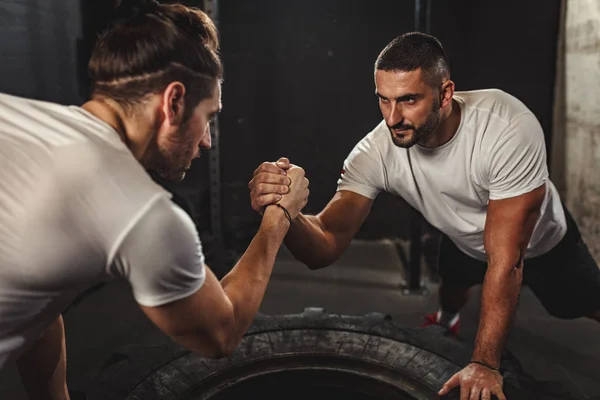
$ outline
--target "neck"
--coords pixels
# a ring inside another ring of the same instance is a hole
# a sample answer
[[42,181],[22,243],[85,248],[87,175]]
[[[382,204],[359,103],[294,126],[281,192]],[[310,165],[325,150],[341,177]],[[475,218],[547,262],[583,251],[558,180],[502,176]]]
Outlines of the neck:
[[421,144],[422,146],[430,148],[438,147],[446,143],[452,139],[456,133],[460,124],[461,114],[460,106],[453,99],[446,110],[442,110],[440,114],[440,120],[433,133],[427,141]]
[[136,159],[143,164],[149,155],[149,147],[153,135],[146,134],[152,131],[150,121],[139,114],[134,118],[129,117],[122,107],[110,100],[100,99],[93,99],[82,105],[82,108],[112,127],[132,153]]

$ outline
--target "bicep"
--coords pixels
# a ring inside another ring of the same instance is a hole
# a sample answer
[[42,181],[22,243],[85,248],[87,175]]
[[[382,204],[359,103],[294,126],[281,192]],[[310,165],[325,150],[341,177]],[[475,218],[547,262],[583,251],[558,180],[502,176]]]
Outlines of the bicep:
[[515,265],[524,255],[536,223],[539,217],[540,211],[546,192],[546,186],[542,185],[522,195],[500,200],[490,200],[488,205],[484,237],[484,244],[490,265]]
[[185,212],[167,199],[161,199],[140,219],[127,235],[119,249],[115,262],[117,268],[131,286],[134,297],[141,308],[151,321],[164,332],[188,348],[207,354],[212,354],[215,348],[219,348],[217,344],[222,343],[223,335],[233,322],[233,308],[216,277],[205,264],[200,241],[194,224]]
[[223,290],[221,285],[212,271],[205,265],[206,275],[205,282],[199,290],[188,296],[170,303],[155,307],[140,306],[150,320],[164,332],[185,346],[186,338],[190,337],[194,344],[203,340],[208,343],[216,341],[217,332],[228,330],[233,317],[233,306]]
[[172,302],[191,295],[203,285],[206,277],[202,247],[194,224],[189,216],[167,198],[158,198],[143,214],[130,229],[120,244],[113,260],[113,271],[129,282],[135,300],[142,306],[158,306]]

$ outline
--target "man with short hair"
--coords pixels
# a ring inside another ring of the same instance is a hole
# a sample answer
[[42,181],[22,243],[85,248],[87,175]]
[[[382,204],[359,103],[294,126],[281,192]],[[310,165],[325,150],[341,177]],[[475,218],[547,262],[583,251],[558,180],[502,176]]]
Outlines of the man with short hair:
[[[367,216],[377,195],[385,191],[401,197],[423,214],[426,220],[443,233],[439,257],[441,284],[439,288],[440,310],[428,320],[445,326],[454,332],[458,331],[459,311],[467,301],[469,288],[482,283],[481,316],[472,362],[448,381],[440,392],[441,396],[460,384],[462,399],[490,399],[492,394],[504,400],[502,377],[498,371],[501,355],[516,307],[522,283],[529,285],[550,313],[563,318],[589,317],[600,321],[600,273],[573,220],[562,204],[556,189],[548,177],[544,134],[534,114],[518,99],[500,90],[454,91],[448,60],[440,42],[432,36],[420,33],[407,33],[393,40],[380,54],[375,64],[375,87],[384,120],[357,144],[345,161],[336,194],[318,215],[298,215],[286,237],[285,244],[296,257],[312,269],[329,266],[343,253]],[[257,211],[272,202],[272,196],[285,192],[280,166],[264,162],[256,171],[250,185],[253,208]]]
[[279,248],[292,220],[307,202],[308,183],[301,168],[293,168],[281,174],[290,189],[285,195],[276,197],[277,206],[267,207],[255,238],[232,271],[219,282],[205,264],[201,244],[191,218],[170,200],[170,193],[152,181],[149,170],[170,181],[180,181],[202,150],[211,148],[209,120],[220,111],[222,66],[218,54],[216,27],[202,11],[180,5],[161,5],[152,1],[124,1],[119,9],[120,19],[99,38],[88,66],[93,88],[90,100],[79,108],[0,94],[0,333],[0,369],[16,360],[25,388],[31,399],[67,399],[65,341],[61,312],[84,290],[108,279],[125,279],[130,285],[136,302],[160,329],[187,348],[209,358],[230,355],[247,330],[259,308]]

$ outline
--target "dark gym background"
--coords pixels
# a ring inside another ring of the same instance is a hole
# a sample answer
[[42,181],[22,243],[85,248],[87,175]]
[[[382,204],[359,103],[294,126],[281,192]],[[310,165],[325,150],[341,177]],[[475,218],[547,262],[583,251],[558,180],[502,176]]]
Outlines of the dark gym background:
[[[223,87],[223,111],[219,118],[219,130],[220,218],[211,218],[209,155],[197,162],[183,184],[168,187],[196,221],[211,266],[222,276],[252,239],[260,220],[250,207],[247,185],[255,168],[263,161],[272,161],[283,155],[305,168],[312,192],[306,212],[319,212],[334,193],[343,160],[355,144],[381,120],[373,86],[373,64],[380,50],[394,37],[415,29],[415,0],[360,0],[230,0],[220,2],[218,18],[226,76]],[[545,130],[548,148],[552,146],[552,129],[556,56],[560,0],[442,1],[431,1],[430,32],[441,40],[449,56],[457,90],[500,88],[518,97],[535,113]],[[85,67],[97,33],[104,27],[110,12],[109,2],[86,0],[0,0],[0,92],[68,104],[82,104],[87,94]],[[123,296],[123,304],[115,305],[114,291],[92,294],[66,316],[70,364],[69,377],[72,382],[81,382],[97,368],[102,356],[127,342],[152,341],[143,333],[152,329]],[[382,194],[359,234],[360,239],[409,238],[410,210],[402,200]],[[587,395],[593,392],[600,377],[586,369],[599,359],[597,345],[595,355],[579,362],[570,350],[558,347],[554,354],[570,365],[580,365],[578,372],[553,372],[548,375]],[[381,307],[401,309],[417,304],[411,313],[431,312],[436,306],[435,297],[389,305],[389,296],[381,294]],[[565,336],[584,325],[550,325],[545,321],[539,329],[553,329]],[[538,337],[518,332],[515,347],[531,347]],[[347,294],[342,288],[318,288],[341,303]],[[546,361],[530,356],[529,366],[543,376]],[[216,221],[221,223],[222,240],[213,236]],[[94,327],[104,320],[101,333],[81,322],[86,318]],[[180,1],[202,8],[202,1]],[[476,306],[464,316],[478,317]],[[320,297],[305,294],[309,302]],[[267,303],[264,311],[275,310]],[[284,292],[279,301],[286,303]],[[272,296],[280,292],[274,287]]]
[[[219,15],[225,76],[223,91],[224,108],[219,120],[223,237],[225,246],[238,252],[243,251],[256,230],[259,219],[249,206],[247,184],[254,169],[263,161],[272,161],[283,155],[304,167],[311,182],[311,196],[306,212],[316,212],[322,209],[334,192],[343,161],[356,142],[373,128],[382,118],[374,95],[373,64],[380,50],[395,36],[415,29],[415,2],[411,0],[380,0],[376,3],[352,0],[322,1],[231,0],[219,5]],[[550,142],[559,0],[505,1],[501,2],[465,0],[460,2],[432,1],[429,31],[443,42],[450,59],[457,91],[493,87],[508,91],[526,103],[540,120]],[[97,33],[104,27],[110,12],[109,1],[0,0],[3,61],[0,66],[0,91],[67,104],[82,104],[87,94],[86,64]],[[358,237],[408,237],[407,206],[401,201],[382,194]],[[198,161],[183,184],[172,188],[183,200],[206,236],[211,230],[208,205],[208,157]],[[202,1],[183,1],[183,3],[202,7]]]

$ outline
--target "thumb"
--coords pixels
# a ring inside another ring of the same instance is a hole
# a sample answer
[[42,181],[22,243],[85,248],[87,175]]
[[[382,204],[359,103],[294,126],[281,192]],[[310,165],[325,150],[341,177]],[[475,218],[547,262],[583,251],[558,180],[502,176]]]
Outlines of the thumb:
[[276,165],[280,168],[287,169],[291,168],[289,167],[291,166],[288,158],[282,157],[276,163]]
[[446,382],[438,393],[438,395],[442,396],[447,394],[454,388],[460,385],[460,378],[458,373],[454,375]]

